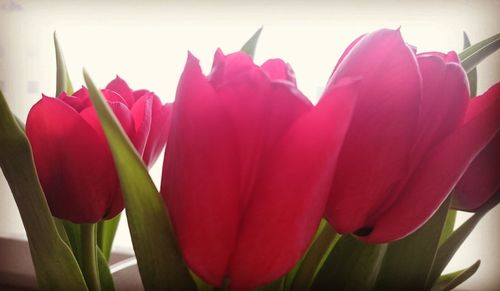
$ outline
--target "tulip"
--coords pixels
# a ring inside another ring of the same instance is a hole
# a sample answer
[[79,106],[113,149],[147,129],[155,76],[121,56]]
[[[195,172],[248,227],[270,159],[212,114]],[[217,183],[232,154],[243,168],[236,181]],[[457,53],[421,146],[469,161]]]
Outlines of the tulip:
[[465,211],[475,212],[488,202],[498,203],[500,199],[500,132],[495,137],[481,152],[473,161],[454,189],[452,204],[453,208]]
[[[104,219],[111,219],[123,210],[124,205],[117,175],[111,153],[96,113],[90,102],[88,90],[83,87],[72,95],[61,93],[56,99],[45,96],[30,109],[26,125],[26,133],[31,144],[37,172],[53,216],[77,223],[94,223]],[[102,92],[124,130],[148,167],[152,166],[166,142],[171,105],[162,105],[157,95],[146,90],[132,91],[124,81],[117,76]]]
[[211,73],[207,76],[202,74],[198,60],[190,54],[178,86],[172,119],[172,126],[166,151],[161,188],[182,253],[189,267],[208,283],[219,286],[227,279],[231,289],[250,289],[273,281],[289,271],[302,256],[315,232],[323,213],[339,149],[348,126],[355,99],[358,79],[346,79],[329,89],[315,108],[298,90],[290,66],[278,59],[270,60],[257,67],[248,56],[240,52],[225,56],[221,51],[217,51]]
[[341,58],[330,79],[329,86],[334,86],[343,78],[357,76],[362,78],[356,107],[339,158],[325,214],[328,221],[339,233],[354,233],[362,240],[369,243],[382,243],[399,239],[411,233],[427,221],[440,206],[473,159],[488,143],[500,128],[500,97],[498,84],[483,95],[469,102],[468,87],[465,73],[459,64],[457,55],[453,52],[445,54],[436,52],[416,54],[415,49],[404,42],[399,30],[380,30],[361,37],[351,44]]

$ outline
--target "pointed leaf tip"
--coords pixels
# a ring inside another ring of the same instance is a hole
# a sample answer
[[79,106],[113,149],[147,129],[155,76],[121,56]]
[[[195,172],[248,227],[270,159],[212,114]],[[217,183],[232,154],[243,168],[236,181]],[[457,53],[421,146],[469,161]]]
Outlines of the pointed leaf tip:
[[242,46],[241,51],[245,52],[247,54],[253,59],[255,54],[257,43],[260,37],[261,33],[263,29],[263,26],[261,26],[252,36],[246,43]]

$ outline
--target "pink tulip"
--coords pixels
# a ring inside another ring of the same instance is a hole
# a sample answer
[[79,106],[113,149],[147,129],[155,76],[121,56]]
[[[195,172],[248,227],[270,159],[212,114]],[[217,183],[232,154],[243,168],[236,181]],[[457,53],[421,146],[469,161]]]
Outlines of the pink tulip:
[[[41,184],[53,215],[77,223],[93,223],[116,216],[124,207],[117,175],[108,145],[96,113],[90,102],[88,89],[82,88],[70,96],[63,92],[56,98],[43,96],[41,100],[32,107],[29,113],[26,125],[26,132],[32,147],[36,167]],[[171,105],[162,105],[157,95],[146,90],[132,91],[124,81],[117,76],[102,92],[120,123],[148,167],[152,166],[167,140]]]
[[430,53],[416,54],[413,47],[407,45],[401,37],[399,30],[380,30],[358,38],[345,52],[330,79],[329,86],[335,86],[342,78],[361,77],[358,101],[340,155],[325,215],[330,223],[339,233],[356,233],[364,242],[377,243],[393,241],[411,233],[428,220],[445,199],[471,162],[500,129],[500,83],[496,85],[483,95],[469,102],[466,74],[459,64],[456,53]]
[[357,80],[347,79],[330,88],[315,108],[298,90],[290,66],[278,59],[268,61],[259,67],[244,53],[236,53],[226,56],[217,50],[211,74],[203,76],[197,59],[190,54],[178,87],[163,172],[162,190],[183,255],[189,267],[208,283],[218,286],[227,278],[231,289],[250,289],[275,280],[290,270],[304,253],[321,219],[335,167],[337,155],[350,119],[355,100]]

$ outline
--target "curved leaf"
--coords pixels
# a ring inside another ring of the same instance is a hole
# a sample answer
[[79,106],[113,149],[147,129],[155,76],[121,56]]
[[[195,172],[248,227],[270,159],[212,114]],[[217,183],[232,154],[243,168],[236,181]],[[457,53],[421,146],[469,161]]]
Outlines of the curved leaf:
[[486,204],[477,212],[458,228],[454,231],[444,243],[438,248],[427,283],[428,287],[432,286],[436,281],[458,249],[479,222],[483,216],[497,204],[497,201],[493,199]]
[[[470,94],[472,97],[476,96],[477,92],[477,77],[478,79],[477,72],[477,68],[473,68],[467,75],[468,80],[469,84],[469,88]],[[466,32],[463,32],[464,44],[464,49],[466,49],[471,46],[470,40]]]
[[245,43],[241,49],[241,51],[245,52],[247,54],[253,59],[255,54],[257,43],[258,41],[263,28],[264,27],[261,27],[255,32],[249,40]]
[[429,221],[428,221],[414,233],[400,240],[389,244],[376,282],[375,290],[424,290],[428,278],[444,227],[450,202],[450,197],[445,201]]
[[43,290],[88,290],[76,260],[70,249],[59,236],[58,231],[52,217],[35,170],[30,144],[24,132],[11,112],[1,91],[0,92],[0,165],[11,189],[22,219],[27,236],[39,286]]
[[480,62],[500,48],[500,33],[473,45],[462,51],[459,55],[461,62],[463,68],[468,72],[472,71]]
[[114,239],[118,226],[120,220],[121,214],[119,214],[113,218],[108,220],[104,220],[98,223],[97,230],[97,241],[98,245],[107,261],[109,260],[111,253],[112,246]]
[[98,115],[112,152],[119,178],[124,198],[128,223],[142,281],[146,290],[195,290],[196,286],[185,265],[178,247],[168,215],[162,199],[138,154],[116,119],[104,98],[85,70],[84,76],[90,95],[91,100]]
[[465,269],[455,272],[441,276],[431,290],[432,291],[446,291],[451,290],[467,280],[469,278],[477,271],[480,265],[480,260],[477,261],[469,267]]
[[348,235],[340,238],[319,271],[312,285],[311,290],[371,290],[374,284],[384,256],[387,246],[386,244],[365,244],[352,236]]
[[55,31],[53,36],[54,40],[55,49],[56,57],[56,64],[57,70],[56,75],[57,79],[56,88],[56,97],[63,91],[70,95],[73,93],[73,88],[69,76],[65,62],[64,57],[57,38],[56,32]]
[[115,289],[112,275],[109,268],[108,261],[105,257],[101,249],[97,247],[97,257],[99,276],[100,281],[101,291],[114,291]]

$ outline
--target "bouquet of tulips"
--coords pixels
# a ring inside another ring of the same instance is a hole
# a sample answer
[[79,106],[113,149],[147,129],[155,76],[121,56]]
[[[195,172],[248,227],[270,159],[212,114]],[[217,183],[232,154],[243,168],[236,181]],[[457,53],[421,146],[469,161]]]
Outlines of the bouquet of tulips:
[[[152,290],[450,290],[472,276],[478,268],[480,261],[452,274],[441,273],[476,224],[500,199],[500,82],[476,97],[476,65],[500,47],[499,34],[471,46],[466,35],[464,52],[420,52],[404,41],[399,30],[383,29],[360,36],[349,45],[334,68],[319,102],[314,105],[298,90],[292,67],[281,59],[271,59],[258,66],[252,60],[261,29],[245,43],[241,51],[229,54],[216,50],[211,73],[204,75],[196,58],[189,52],[173,104],[163,104],[151,90],[132,90],[119,76],[101,90],[84,70],[86,87],[73,90],[60,47],[54,36],[57,61],[57,97],[44,96],[31,109],[25,124],[11,112],[2,94],[0,100],[0,164],[17,203],[25,227],[40,289],[47,290],[115,290],[108,262],[121,211],[125,209],[143,287]],[[147,171],[166,147],[160,192],[156,188]],[[456,210],[475,212],[464,224],[455,227]]]

